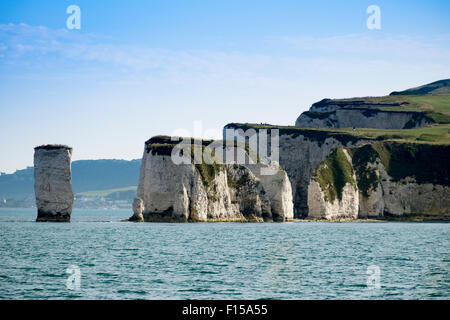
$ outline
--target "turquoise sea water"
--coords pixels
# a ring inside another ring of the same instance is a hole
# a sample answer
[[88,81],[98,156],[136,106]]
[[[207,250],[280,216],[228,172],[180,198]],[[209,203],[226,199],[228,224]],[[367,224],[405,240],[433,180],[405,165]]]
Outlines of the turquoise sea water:
[[[74,210],[71,223],[35,223],[36,211],[31,209],[0,209],[0,299],[311,299],[450,299],[450,224],[440,223],[317,223],[306,222],[286,223],[131,223],[119,222],[132,214],[130,210]],[[72,264],[80,269],[79,289],[65,285],[69,276],[65,271]],[[380,273],[375,280],[381,287],[367,286],[367,268],[373,264]]]

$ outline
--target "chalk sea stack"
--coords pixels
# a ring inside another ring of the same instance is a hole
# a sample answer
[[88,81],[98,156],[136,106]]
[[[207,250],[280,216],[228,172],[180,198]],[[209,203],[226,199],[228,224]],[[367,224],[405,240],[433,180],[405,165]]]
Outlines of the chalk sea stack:
[[69,222],[72,210],[74,197],[72,189],[71,178],[71,164],[72,148],[64,145],[43,145],[34,148],[34,173],[35,183],[34,187],[35,191],[37,211],[37,221]]

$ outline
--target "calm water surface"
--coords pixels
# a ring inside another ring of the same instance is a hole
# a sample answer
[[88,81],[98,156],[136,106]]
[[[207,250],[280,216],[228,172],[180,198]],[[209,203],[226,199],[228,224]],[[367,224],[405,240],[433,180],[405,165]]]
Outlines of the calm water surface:
[[[132,215],[129,210],[74,210],[71,223],[35,223],[36,211],[29,209],[0,209],[0,299],[246,299],[450,299],[450,224],[436,223],[198,223],[173,224],[161,223],[125,223],[119,221]],[[66,285],[68,275],[65,270],[72,265],[79,266],[81,273],[80,290],[69,290]],[[380,269],[379,281],[380,288],[367,287],[367,269],[372,264]]]

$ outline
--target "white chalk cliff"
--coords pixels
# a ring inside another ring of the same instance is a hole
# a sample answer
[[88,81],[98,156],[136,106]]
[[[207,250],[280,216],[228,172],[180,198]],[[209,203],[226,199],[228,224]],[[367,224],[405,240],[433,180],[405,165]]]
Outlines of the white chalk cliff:
[[[158,136],[146,141],[142,161],[138,188],[136,198],[133,205],[134,214],[129,220],[134,221],[285,221],[293,218],[292,192],[287,174],[276,164],[266,165],[262,164],[244,165],[232,163],[227,164],[217,163],[211,164],[201,163],[197,164],[187,163],[175,164],[171,156],[174,145],[170,138]],[[259,169],[264,166],[273,166],[277,169],[275,174],[271,176],[261,176]]]
[[[335,169],[328,166],[337,165],[335,161],[329,162],[325,161],[320,164],[316,170],[316,174],[311,179],[308,189],[308,204],[309,210],[308,217],[311,218],[328,219],[328,220],[345,218],[350,219],[354,219],[358,218],[359,196],[355,181],[356,179],[354,172],[350,170],[348,177],[342,181],[335,181],[340,178],[334,177],[330,182],[330,178],[327,174],[331,175],[336,174]],[[337,152],[342,152],[342,159],[338,160],[344,162],[336,169],[345,171],[345,164],[351,169],[351,159],[346,149],[338,149]],[[336,189],[338,183],[344,184],[341,188],[336,195],[326,191],[332,189]],[[326,185],[322,185],[317,181],[320,179],[325,179],[324,184]],[[332,157],[336,157],[335,152]]]
[[36,204],[38,212],[37,217],[37,221],[62,221],[60,222],[70,221],[74,196],[71,183],[71,163],[72,149],[65,146],[53,145],[40,146],[35,148],[34,159],[34,171]]
[[[365,143],[369,140],[338,132],[331,132],[308,129],[292,128],[281,128],[279,131],[279,162],[282,168],[287,174],[291,184],[292,195],[294,204],[294,218],[304,218],[308,216],[308,189],[311,178],[317,166],[331,154],[336,148],[357,146]],[[250,127],[243,124],[236,124],[232,123],[224,126],[224,133],[226,129],[242,129],[245,131]],[[258,131],[254,134],[258,136]]]
[[306,128],[367,128],[390,129],[407,129],[423,127],[432,124],[433,120],[429,118],[423,112],[412,112],[389,110],[390,107],[401,107],[400,103],[373,103],[363,100],[355,100],[347,99],[337,100],[325,99],[312,105],[309,111],[302,113],[295,122],[295,126]]
[[[450,148],[446,146],[420,145],[389,142],[378,142],[351,149],[337,149],[349,155],[348,160],[351,165],[351,177],[347,174],[343,174],[345,167],[327,159],[319,165],[310,181],[308,192],[309,217],[329,219],[350,218],[375,218],[386,217],[390,218],[413,217],[429,220],[450,220],[450,191],[447,162]],[[340,197],[330,197],[329,188],[335,189],[339,188]],[[323,170],[331,162],[335,167],[327,171]],[[343,176],[346,185],[342,188],[342,178]]]

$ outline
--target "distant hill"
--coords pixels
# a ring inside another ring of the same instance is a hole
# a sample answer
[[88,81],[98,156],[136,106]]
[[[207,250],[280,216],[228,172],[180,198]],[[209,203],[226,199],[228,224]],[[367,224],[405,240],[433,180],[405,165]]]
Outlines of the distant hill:
[[403,91],[395,91],[390,94],[391,96],[396,95],[413,95],[436,94],[450,94],[450,79],[445,79],[437,81],[428,84],[413,88],[408,89]]
[[[72,180],[73,190],[75,194],[83,192],[117,189],[125,188],[137,185],[138,181],[141,159],[126,161],[128,160],[105,159],[100,160],[81,160],[72,162]],[[18,170],[12,174],[4,174],[0,175],[0,200],[5,199],[17,199],[34,198],[34,170],[32,166],[22,170]]]

